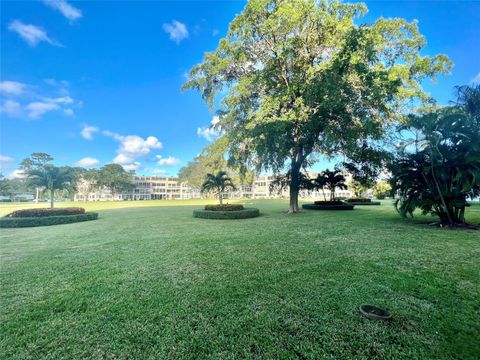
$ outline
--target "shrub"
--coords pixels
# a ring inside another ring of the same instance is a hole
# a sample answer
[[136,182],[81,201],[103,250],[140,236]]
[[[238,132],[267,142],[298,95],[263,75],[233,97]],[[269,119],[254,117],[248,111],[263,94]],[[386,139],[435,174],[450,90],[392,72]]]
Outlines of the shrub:
[[370,203],[371,201],[371,199],[367,198],[349,198],[351,199],[347,199],[346,202],[352,202],[359,203],[363,202],[366,203]]
[[66,208],[39,208],[18,210],[11,213],[4,217],[45,217],[65,215],[74,215],[81,214],[85,213],[85,209],[78,207],[70,207]]
[[342,203],[340,204],[317,204],[313,203],[315,204],[303,204],[302,207],[303,209],[312,210],[353,210],[355,205]]
[[4,217],[0,218],[0,228],[9,228],[28,227],[45,226],[63,224],[94,220],[98,219],[98,213],[88,212],[86,213],[71,215],[47,216],[35,217]]
[[314,204],[317,205],[324,205],[328,206],[333,205],[341,205],[345,204],[341,201],[315,201]]
[[215,211],[200,209],[193,211],[193,216],[197,218],[212,219],[241,219],[257,217],[260,215],[259,209],[253,208],[245,208],[241,210],[217,211]]
[[235,211],[242,210],[244,209],[243,205],[239,204],[217,204],[213,205],[205,205],[204,209],[206,210],[213,211]]

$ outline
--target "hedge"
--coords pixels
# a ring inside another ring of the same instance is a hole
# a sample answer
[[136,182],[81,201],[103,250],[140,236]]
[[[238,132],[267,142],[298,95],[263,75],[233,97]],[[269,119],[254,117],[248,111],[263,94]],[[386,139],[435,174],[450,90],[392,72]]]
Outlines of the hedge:
[[15,211],[5,216],[6,217],[22,217],[20,218],[29,217],[47,217],[65,215],[76,215],[85,213],[85,209],[78,207],[67,207],[65,208],[42,208],[24,209]]
[[303,209],[312,210],[353,210],[355,205],[342,203],[340,204],[335,204],[331,205],[323,204],[303,204],[302,207]]
[[98,213],[90,212],[85,213],[73,215],[48,216],[34,217],[4,217],[0,218],[0,228],[8,228],[29,227],[46,226],[79,222],[92,220],[96,220],[98,217]]
[[340,205],[345,204],[341,201],[335,200],[333,201],[314,201],[314,204],[317,205]]
[[241,219],[257,217],[260,215],[259,209],[255,208],[245,208],[241,210],[217,211],[213,211],[209,210],[199,209],[193,211],[193,216],[197,218],[212,219]]
[[381,202],[377,201],[363,202],[364,201],[358,202],[348,201],[348,204],[355,205],[363,206],[374,205],[381,205]]
[[206,210],[213,211],[234,211],[243,210],[244,208],[244,206],[240,204],[217,204],[213,205],[205,205],[204,209]]
[[371,199],[369,198],[351,198],[344,200],[349,203],[353,202],[354,203],[370,203],[371,201]]

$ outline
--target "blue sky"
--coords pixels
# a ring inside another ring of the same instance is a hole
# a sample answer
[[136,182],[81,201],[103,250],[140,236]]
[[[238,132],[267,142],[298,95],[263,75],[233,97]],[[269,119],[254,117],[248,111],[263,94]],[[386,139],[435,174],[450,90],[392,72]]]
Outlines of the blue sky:
[[[46,152],[54,156],[56,165],[100,166],[114,161],[141,174],[164,174],[173,175],[207,145],[212,134],[207,128],[214,117],[197,92],[191,91],[182,93],[180,89],[190,68],[201,61],[204,52],[214,50],[220,38],[225,35],[230,21],[243,9],[245,2],[227,1],[179,1],[175,2],[151,1],[138,2],[90,1],[72,2],[47,0],[43,1],[1,1],[0,62],[0,163],[4,176],[15,172],[19,162],[33,152]],[[369,12],[362,22],[372,22],[379,17],[402,17],[408,20],[418,19],[421,32],[425,35],[428,43],[422,54],[446,53],[455,64],[451,76],[439,78],[435,84],[426,83],[425,88],[443,105],[452,99],[453,85],[469,83],[480,76],[480,2],[420,1],[367,1]]]

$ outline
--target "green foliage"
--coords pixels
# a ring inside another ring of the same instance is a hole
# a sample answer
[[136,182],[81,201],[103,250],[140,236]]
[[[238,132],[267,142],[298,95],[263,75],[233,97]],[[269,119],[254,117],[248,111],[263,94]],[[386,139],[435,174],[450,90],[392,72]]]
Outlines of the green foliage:
[[330,191],[330,202],[335,200],[335,188],[343,189],[347,189],[348,187],[345,182],[346,180],[343,174],[338,170],[331,171],[327,169],[319,174],[316,178],[312,180],[313,188],[321,189],[325,188]]
[[48,163],[54,159],[50,155],[43,153],[32,153],[30,158],[24,159],[21,163],[21,167],[27,178],[27,186],[31,188],[42,188],[47,190],[50,195],[51,208],[53,208],[55,191],[60,190],[74,191],[76,186],[77,177],[80,173],[79,168],[74,168],[66,166],[58,167]]
[[73,215],[85,213],[85,209],[78,207],[67,207],[65,208],[39,208],[25,209],[17,210],[8,214],[4,217],[41,217],[63,215]]
[[222,204],[223,200],[222,196],[224,191],[229,188],[235,191],[235,186],[232,180],[225,171],[219,171],[215,174],[208,173],[201,187],[201,192],[203,193],[208,192],[212,192],[216,194],[219,199],[219,203]]
[[12,194],[12,188],[9,179],[5,178],[0,172],[0,195],[3,196],[8,196]]
[[411,130],[417,135],[414,141],[407,139],[391,166],[393,190],[399,197],[396,202],[396,207],[402,216],[411,215],[416,208],[421,209],[424,214],[430,213],[439,217],[442,224],[452,226],[465,224],[465,209],[468,205],[467,199],[480,195],[480,110],[478,106],[480,102],[480,85],[470,88],[461,87],[457,105],[444,108],[436,109],[417,115],[413,115],[408,118],[401,130]]
[[348,198],[350,199],[346,199],[345,201],[351,203],[349,202],[362,203],[370,203],[372,202],[371,199],[367,198]]
[[243,210],[244,208],[245,207],[241,204],[218,204],[214,205],[205,205],[204,209],[206,210],[213,211],[232,211]]
[[303,209],[312,210],[353,210],[355,205],[342,203],[340,204],[303,204],[302,207]]
[[132,190],[134,187],[133,179],[133,175],[125,170],[121,165],[117,164],[108,164],[97,170],[86,174],[87,176],[86,180],[91,182],[92,186],[95,188],[104,188],[109,189],[113,196],[116,194]]
[[71,215],[45,216],[33,217],[4,217],[0,218],[0,228],[8,228],[31,227],[46,226],[64,224],[94,220],[98,219],[98,213],[90,212]]
[[232,22],[226,37],[221,40],[216,50],[205,54],[203,62],[192,69],[184,89],[197,89],[208,104],[213,107],[217,96],[227,90],[228,94],[222,98],[219,113],[220,120],[217,125],[224,135],[216,142],[223,153],[228,153],[229,163],[237,166],[254,167],[281,173],[287,167],[292,173],[290,187],[290,212],[298,211],[298,173],[310,164],[315,153],[330,155],[342,155],[354,161],[373,156],[386,129],[405,104],[413,99],[430,100],[420,87],[422,81],[439,73],[448,73],[452,64],[445,55],[421,56],[420,51],[426,43],[415,22],[410,23],[402,19],[380,19],[372,24],[355,25],[367,10],[363,3],[348,4],[336,1],[293,0],[251,0]]
[[392,188],[390,184],[388,182],[380,181],[373,187],[373,195],[378,199],[385,199],[385,197],[387,197],[391,195]]
[[261,214],[258,208],[245,208],[241,210],[227,210],[221,211],[217,210],[211,211],[213,210],[199,209],[193,211],[193,216],[197,218],[226,220],[227,219],[243,219],[257,217]]

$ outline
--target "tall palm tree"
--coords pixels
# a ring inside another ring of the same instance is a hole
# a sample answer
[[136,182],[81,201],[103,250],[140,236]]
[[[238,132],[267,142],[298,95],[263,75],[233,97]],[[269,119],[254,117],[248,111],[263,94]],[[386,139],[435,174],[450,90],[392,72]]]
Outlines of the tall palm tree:
[[219,171],[216,175],[209,173],[207,174],[204,182],[201,187],[201,192],[214,192],[218,196],[220,204],[223,204],[223,193],[228,187],[235,191],[235,187],[232,180],[225,171]]
[[328,169],[321,174],[323,178],[323,186],[330,191],[330,201],[335,201],[335,189],[337,188],[345,190],[348,188],[345,182],[346,180],[340,171],[337,170],[331,171]]
[[71,167],[57,167],[50,164],[46,164],[41,167],[27,170],[24,172],[27,176],[29,184],[33,186],[44,188],[50,192],[50,207],[54,208],[54,194],[55,190],[73,189],[75,185],[75,177]]

